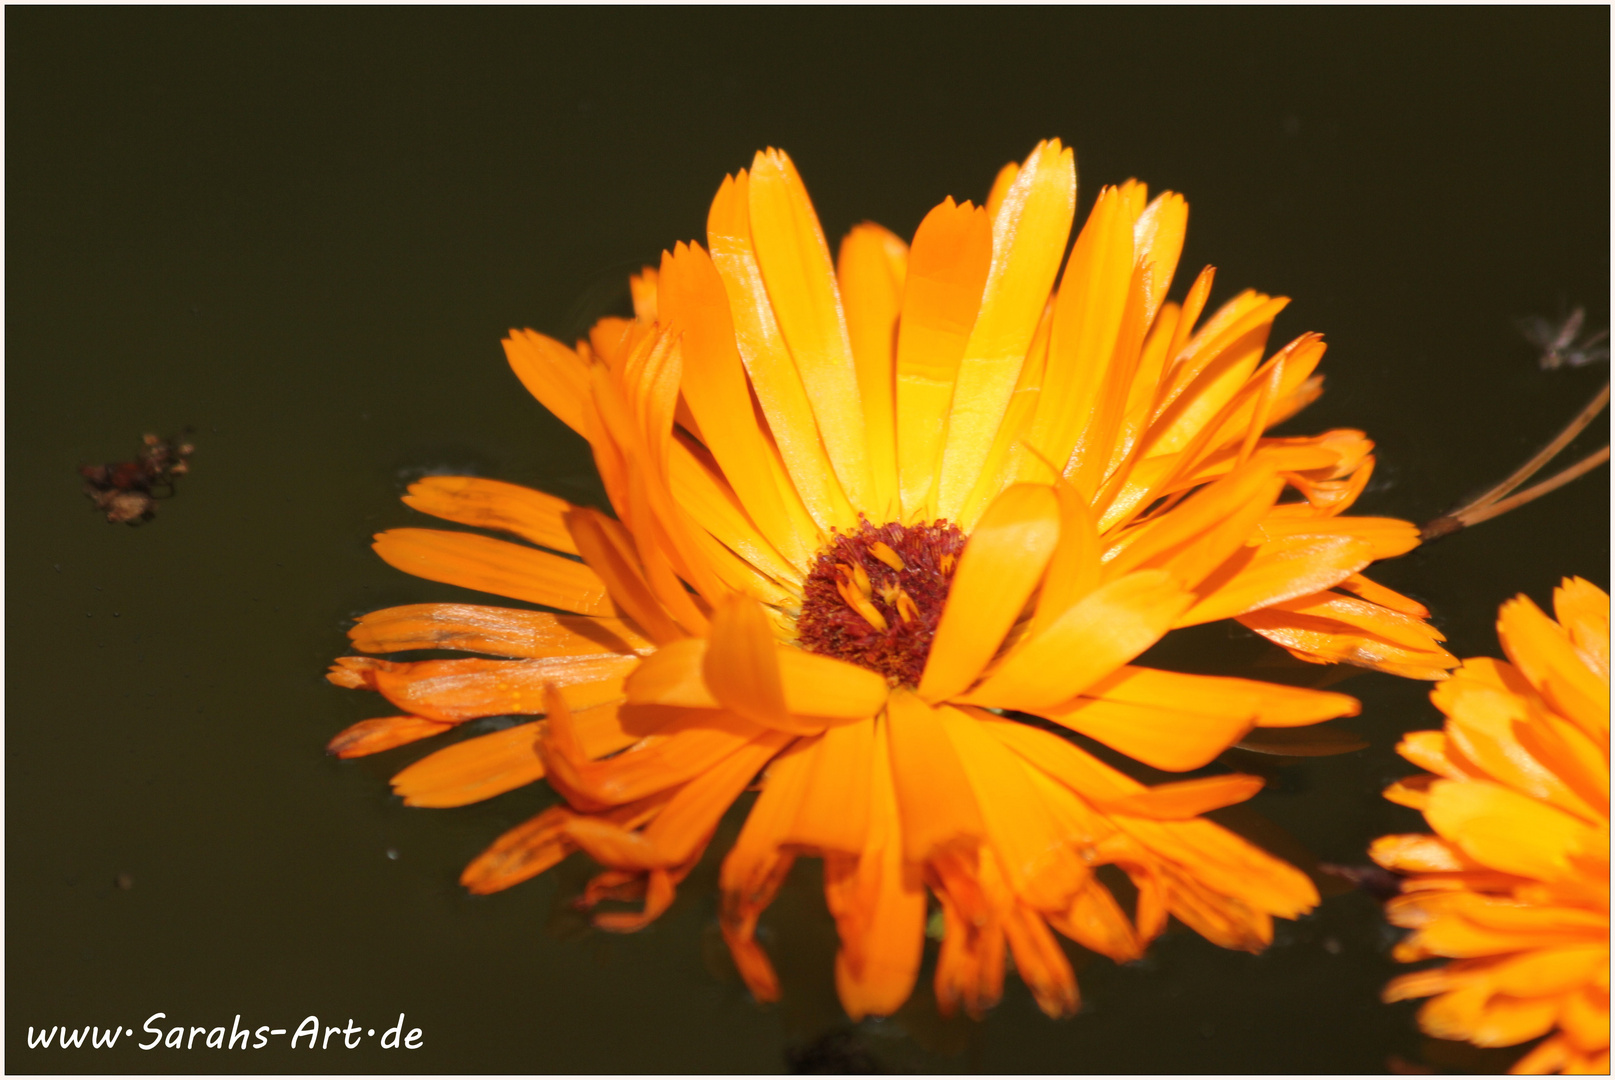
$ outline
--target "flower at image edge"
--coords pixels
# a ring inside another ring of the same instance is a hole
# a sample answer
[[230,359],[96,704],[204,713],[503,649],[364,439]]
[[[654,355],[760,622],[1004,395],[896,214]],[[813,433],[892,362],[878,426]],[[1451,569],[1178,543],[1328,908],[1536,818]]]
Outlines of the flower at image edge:
[[1386,797],[1422,811],[1435,833],[1380,837],[1370,850],[1377,862],[1408,876],[1385,910],[1392,923],[1413,930],[1394,950],[1402,962],[1450,956],[1454,962],[1401,976],[1386,987],[1386,1001],[1430,997],[1418,1017],[1427,1034],[1489,1047],[1510,1046],[1553,1033],[1516,1063],[1514,1073],[1609,1073],[1609,603],[1607,594],[1581,578],[1570,578],[1554,592],[1555,622],[1523,595],[1501,606],[1497,632],[1509,661],[1471,658],[1435,689],[1431,699],[1448,718],[1442,731],[1411,732],[1398,747],[1403,756],[1431,773],[1393,784]]
[[[820,856],[841,942],[835,973],[851,1015],[892,1013],[914,987],[932,896],[944,922],[935,986],[940,1007],[978,1013],[999,998],[1008,951],[1045,1012],[1065,1015],[1079,1004],[1072,970],[1053,930],[1118,961],[1136,958],[1172,915],[1217,944],[1256,952],[1272,939],[1271,918],[1301,915],[1318,900],[1307,877],[1198,815],[1249,798],[1261,781],[1229,774],[1146,788],[1054,732],[1073,730],[1160,770],[1197,770],[1257,726],[1301,726],[1357,712],[1345,695],[1137,667],[1130,662],[1172,628],[1233,617],[1300,657],[1435,679],[1454,663],[1416,603],[1361,576],[1364,567],[1418,543],[1408,522],[1343,515],[1369,479],[1372,443],[1354,430],[1276,439],[1263,433],[1317,397],[1323,341],[1308,333],[1264,360],[1271,322],[1286,302],[1247,290],[1202,320],[1212,275],[1203,271],[1181,305],[1167,302],[1188,212],[1171,192],[1150,201],[1138,182],[1103,189],[1060,274],[1076,203],[1072,153],[1050,141],[1001,172],[984,206],[943,201],[907,243],[874,224],[854,228],[834,262],[790,158],[770,150],[723,183],[709,213],[706,246],[682,243],[632,281],[635,318],[604,318],[574,350],[532,331],[512,331],[506,354],[525,387],[589,444],[616,518],[497,480],[434,476],[412,486],[406,503],[442,519],[512,534],[536,547],[467,533],[395,528],[376,537],[377,553],[405,572],[573,614],[454,604],[415,604],[365,615],[350,634],[361,653],[457,648],[477,657],[407,662],[344,656],[331,680],[378,691],[401,713],[358,723],[331,742],[341,756],[379,752],[488,715],[546,717],[440,749],[396,775],[393,788],[412,806],[461,806],[543,778],[566,800],[500,838],[461,878],[476,893],[508,888],[580,850],[604,866],[581,902],[636,901],[640,909],[597,912],[597,925],[631,931],[665,911],[730,805],[761,778],[760,792],[721,868],[723,932],[748,986],[766,1000],[779,988],[753,930],[796,856]],[[1139,890],[1130,919],[1094,872],[1115,865]]]

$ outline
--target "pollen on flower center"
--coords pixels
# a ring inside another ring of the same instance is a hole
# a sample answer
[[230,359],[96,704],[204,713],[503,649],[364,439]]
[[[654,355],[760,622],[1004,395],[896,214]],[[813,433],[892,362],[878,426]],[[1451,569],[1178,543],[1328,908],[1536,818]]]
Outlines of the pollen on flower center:
[[805,582],[803,606],[797,625],[800,645],[809,651],[831,656],[880,672],[895,685],[918,685],[966,537],[955,524],[942,521],[908,526],[892,523],[875,526],[863,520],[857,532],[837,535],[819,555]]

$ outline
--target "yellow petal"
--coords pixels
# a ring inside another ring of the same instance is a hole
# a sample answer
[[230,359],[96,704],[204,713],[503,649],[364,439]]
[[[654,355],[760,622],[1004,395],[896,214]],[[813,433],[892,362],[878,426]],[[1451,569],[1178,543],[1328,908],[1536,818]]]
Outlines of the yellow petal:
[[787,710],[774,640],[770,625],[760,605],[749,597],[735,596],[714,610],[707,650],[703,662],[703,676],[709,690],[722,706],[763,726],[785,730],[795,730],[800,726],[790,722]]
[[466,604],[416,604],[383,609],[363,615],[348,633],[354,647],[364,652],[381,653],[420,649],[453,649],[499,656],[531,658],[648,651],[652,644],[620,619],[557,615],[545,612]]
[[1240,623],[1283,647],[1297,657],[1311,663],[1344,662],[1410,678],[1439,680],[1459,661],[1432,640],[1424,648],[1412,648],[1386,640],[1375,633],[1347,622],[1305,615],[1269,608],[1247,613],[1238,617]]
[[1433,784],[1425,816],[1435,830],[1480,863],[1507,872],[1551,880],[1572,874],[1570,856],[1591,849],[1598,839],[1593,829],[1564,813],[1498,785],[1479,781],[1464,782],[1443,780]]
[[977,801],[954,744],[949,737],[938,711],[910,692],[900,689],[893,691],[886,712],[890,755],[897,804],[901,813],[904,858],[908,863],[922,864],[936,852],[979,841],[985,834],[985,827]]
[[1469,1040],[1482,1047],[1498,1047],[1515,1045],[1543,1035],[1553,1028],[1558,1011],[1558,1002],[1550,999],[1522,999],[1499,995],[1488,1002],[1482,1015],[1469,1034]]
[[706,228],[712,260],[722,279],[730,301],[737,346],[786,468],[809,513],[820,528],[856,528],[857,517],[843,492],[820,437],[813,408],[775,318],[753,246],[749,204],[750,179],[745,171],[726,179],[713,201]]
[[1090,425],[1122,324],[1134,268],[1134,228],[1118,188],[1103,188],[1074,245],[1056,299],[1048,365],[1042,395],[1028,440],[1046,465],[1032,459],[1023,464],[1022,479],[1048,478],[1050,467],[1062,471],[1083,432]]
[[1020,643],[964,700],[979,704],[1037,712],[1067,701],[1128,662],[1159,639],[1192,599],[1166,571],[1145,569],[1110,582],[1089,593],[1039,634]]
[[1205,766],[1253,727],[1249,719],[1173,710],[1154,706],[1078,697],[1067,704],[1038,708],[1036,714],[1075,730],[1153,767],[1170,771],[1185,771]]
[[828,248],[810,200],[792,162],[782,151],[771,150],[755,155],[750,176],[749,204],[752,242],[770,302],[812,407],[829,459],[853,509],[874,513],[881,509],[871,504],[872,484],[865,438],[864,413],[857,375]]
[[1076,177],[1072,152],[1054,140],[1039,144],[1019,172],[994,220],[994,252],[980,311],[959,366],[938,480],[938,513],[948,520],[956,519],[979,474],[993,442],[1064,254],[1075,209]]
[[1073,849],[1072,841],[1042,798],[1029,773],[1029,764],[994,737],[975,710],[961,710],[944,704],[938,714],[975,793],[988,838],[1015,895],[1040,910],[1064,910],[1088,877],[1087,869]]
[[[1178,626],[1194,625],[1242,615],[1258,610],[1280,608],[1285,602],[1312,596],[1335,585],[1372,562],[1372,550],[1368,542],[1349,536],[1292,536],[1244,549],[1199,585],[1201,599],[1183,614]],[[1400,620],[1399,626],[1412,620],[1363,601],[1346,600],[1353,610],[1365,612],[1374,607],[1389,620]],[[1426,649],[1432,641],[1426,634],[1407,645]],[[1323,617],[1337,617],[1331,612]]]
[[838,254],[837,274],[860,391],[864,404],[873,495],[873,516],[877,521],[898,519],[897,485],[895,377],[897,323],[904,295],[908,248],[896,235],[877,225],[867,223],[854,227],[843,240]]
[[1162,568],[1170,571],[1188,586],[1196,587],[1244,544],[1259,537],[1256,525],[1277,499],[1285,483],[1266,463],[1258,461],[1243,467],[1189,496],[1171,510],[1140,526],[1128,542],[1106,565],[1106,577],[1114,578],[1138,568]]
[[855,854],[864,849],[869,827],[872,773],[875,763],[876,720],[872,717],[857,723],[829,728],[807,751],[802,766],[807,773],[792,823],[784,832],[782,841],[821,851]]
[[796,493],[775,483],[767,467],[768,448],[754,416],[746,375],[735,345],[735,332],[723,284],[707,253],[697,245],[680,245],[663,257],[661,307],[665,318],[683,335],[681,343],[686,372],[681,388],[714,458],[750,516],[773,546],[799,567],[808,565],[817,537],[798,533],[786,504]]
[[1086,689],[1086,695],[1111,701],[1154,706],[1174,710],[1222,715],[1252,721],[1258,727],[1300,727],[1340,717],[1357,715],[1361,708],[1356,700],[1343,694],[1228,677],[1184,674],[1128,665]]
[[705,845],[723,814],[754,779],[767,762],[793,741],[793,736],[785,732],[766,731],[686,784],[642,834],[653,852],[652,864],[669,867],[683,863]]
[[616,604],[652,641],[662,644],[686,636],[685,631],[666,610],[646,582],[641,568],[636,563],[631,539],[621,525],[592,508],[576,507],[568,512],[567,523],[588,565],[608,587]]
[[1059,506],[1051,488],[1035,485],[1015,485],[1004,492],[987,510],[962,552],[919,687],[920,696],[934,703],[956,694],[970,685],[990,660],[1029,599],[1058,541]]
[[1564,578],[1564,582],[1554,591],[1555,616],[1591,669],[1607,681],[1609,674],[1609,598],[1603,591],[1580,577]]
[[1506,653],[1544,697],[1564,715],[1578,724],[1591,735],[1608,732],[1610,706],[1608,681],[1597,674],[1581,660],[1564,630],[1550,620],[1528,597],[1522,595],[1503,604],[1499,612],[1498,633]]
[[1188,205],[1180,194],[1165,192],[1149,204],[1134,224],[1134,243],[1135,257],[1139,263],[1148,266],[1146,294],[1145,325],[1151,325],[1162,306],[1173,279],[1183,245],[1188,215]]
[[1100,540],[1089,506],[1074,486],[1059,477],[1054,488],[1059,508],[1059,539],[1040,590],[1033,619],[1027,633],[1034,637],[1099,584],[1103,568],[1100,557]]
[[781,584],[800,586],[801,570],[783,557],[758,528],[706,449],[677,436],[669,451],[669,478],[672,497],[696,522],[716,539],[762,574]]
[[1247,382],[1259,363],[1274,320],[1288,303],[1287,298],[1274,298],[1248,291],[1226,304],[1193,338],[1172,374],[1173,387],[1165,396],[1163,407],[1145,439],[1152,454],[1163,454],[1185,449]]
[[1048,916],[1050,923],[1063,934],[1085,947],[1120,963],[1126,963],[1143,957],[1143,947],[1134,929],[1108,889],[1096,879],[1091,879],[1078,893],[1066,913]]
[[785,831],[794,817],[806,783],[805,753],[817,740],[800,739],[771,762],[766,772],[761,791],[721,868],[719,881],[723,896],[719,925],[737,967],[748,988],[759,1001],[773,1001],[779,998],[779,983],[772,964],[754,937],[759,914],[771,903],[795,859],[794,852],[782,849]]
[[406,806],[449,807],[466,805],[498,795],[542,778],[544,770],[536,749],[539,720],[457,743],[429,755],[394,776],[391,781],[394,794],[403,797]]
[[[867,669],[777,643],[775,648],[788,713],[805,723],[812,720],[821,729],[827,724],[865,719],[878,712],[888,693],[883,677]],[[625,687],[629,700],[638,703],[675,705],[713,709],[719,704],[704,682],[703,674],[707,643],[704,639],[687,639],[666,645],[650,656],[629,676]]]
[[990,501],[1016,480],[1021,470],[1020,458],[1029,452],[1025,441],[1035,417],[1045,373],[1052,323],[1053,305],[1046,305],[997,432],[969,496],[965,500],[957,523],[968,533],[973,529]]
[[[1535,757],[1520,736],[1541,726],[1543,718],[1529,705],[1530,697],[1509,690],[1477,676],[1486,671],[1498,672],[1508,667],[1476,660],[1467,663],[1454,676],[1436,685],[1431,700],[1449,717],[1446,733],[1459,752],[1488,775],[1519,792],[1547,802],[1591,822],[1608,815],[1597,807],[1601,805],[1580,796],[1551,768]],[[1530,742],[1541,743],[1540,736]]]
[[380,557],[394,567],[423,578],[588,615],[612,615],[616,613],[603,580],[586,565],[547,552],[472,534],[410,528],[384,531],[375,537],[374,548]]
[[1479,865],[1443,838],[1426,834],[1397,834],[1378,837],[1369,846],[1369,857],[1381,866],[1406,873],[1451,872],[1473,870]]
[[531,330],[513,330],[502,342],[509,364],[526,389],[555,416],[580,435],[586,435],[583,417],[583,403],[588,396],[588,365],[574,351],[554,340]]
[[1020,164],[1012,161],[1003,166],[996,175],[983,206],[987,211],[990,219],[996,219],[999,212],[1020,171]]
[[510,532],[530,542],[570,554],[578,553],[561,517],[571,504],[546,493],[512,484],[473,477],[429,476],[411,485],[403,501],[414,509],[461,524]]
[[367,674],[374,688],[393,703],[417,715],[442,722],[457,722],[489,716],[543,713],[544,686],[557,685],[572,708],[581,709],[622,698],[623,679],[638,661],[634,656],[602,655],[507,661],[476,659],[433,660],[397,664],[375,660]]
[[945,422],[959,365],[977,317],[992,258],[992,228],[987,212],[968,203],[956,206],[950,198],[931,210],[916,231],[905,281],[898,335],[895,377],[897,454],[903,522],[935,516],[935,482],[946,431]]
[[825,901],[837,923],[841,944],[836,963],[836,983],[843,1006],[855,1021],[867,1015],[891,1015],[908,999],[916,979],[923,952],[926,900],[919,867],[903,860],[903,832],[893,780],[888,737],[883,720],[875,720],[868,788],[869,821],[864,848],[857,856],[831,855],[825,859]]
[[368,755],[381,752],[440,734],[451,729],[452,724],[410,715],[366,719],[350,726],[331,739],[326,748],[328,753],[343,759]]
[[1506,959],[1489,973],[1489,981],[1497,991],[1520,996],[1557,994],[1572,990],[1594,980],[1601,971],[1606,971],[1609,963],[1609,951],[1607,942],[1538,950]]
[[1247,800],[1262,788],[1264,781],[1259,777],[1241,774],[1229,774],[1154,786],[1142,791],[1105,804],[1105,809],[1135,816],[1172,820],[1190,819],[1219,808]]

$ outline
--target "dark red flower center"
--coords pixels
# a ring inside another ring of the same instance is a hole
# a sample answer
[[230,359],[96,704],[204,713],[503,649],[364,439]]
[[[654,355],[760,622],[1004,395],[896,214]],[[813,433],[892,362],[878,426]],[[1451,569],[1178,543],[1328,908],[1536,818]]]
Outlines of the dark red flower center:
[[863,520],[857,532],[836,535],[818,557],[805,582],[803,607],[797,625],[801,647],[853,663],[884,674],[893,685],[918,685],[966,537],[955,524],[942,521],[905,527],[892,522],[877,527]]

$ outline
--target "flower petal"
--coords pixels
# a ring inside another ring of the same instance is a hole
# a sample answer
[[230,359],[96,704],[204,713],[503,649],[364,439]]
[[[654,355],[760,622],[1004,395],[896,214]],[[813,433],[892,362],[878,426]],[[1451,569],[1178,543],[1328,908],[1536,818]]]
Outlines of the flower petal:
[[1432,785],[1425,816],[1436,832],[1482,864],[1511,873],[1551,880],[1572,875],[1571,855],[1593,851],[1600,842],[1595,829],[1558,810],[1499,785],[1490,782],[1441,780]]
[[[885,701],[888,690],[885,680],[873,671],[776,643],[776,652],[788,712],[799,719],[817,721],[817,730],[829,723],[859,721],[875,714]],[[648,658],[629,676],[626,688],[630,702],[716,708],[719,703],[704,683],[703,666],[708,644],[704,639],[687,639],[662,648]]]
[[961,358],[975,323],[992,258],[992,227],[986,211],[967,202],[956,206],[950,197],[926,214],[915,234],[902,299],[895,374],[897,457],[900,477],[902,521],[928,520],[935,515],[935,486],[946,429],[937,419],[947,415]]
[[575,432],[584,436],[583,403],[588,396],[588,365],[577,353],[558,342],[534,331],[512,329],[502,343],[510,366],[526,389],[547,409]]
[[894,787],[902,821],[904,858],[908,863],[922,864],[936,852],[977,842],[985,836],[986,828],[968,776],[938,711],[910,692],[900,689],[893,691],[886,711]]
[[1037,712],[1067,701],[1131,660],[1159,639],[1192,599],[1165,570],[1141,570],[1102,585],[1077,602],[1040,634],[1019,644],[982,683],[961,700],[984,705]]
[[876,781],[871,771],[876,767],[876,719],[872,717],[855,723],[828,728],[806,752],[803,765],[807,778],[792,822],[784,834],[786,842],[825,852],[859,853],[864,850],[870,825],[871,787]]
[[1030,484],[1011,487],[993,502],[970,537],[962,553],[919,686],[920,695],[933,703],[955,695],[970,685],[992,657],[1034,590],[1053,552],[1059,536],[1059,507],[1051,488]]
[[1054,139],[1039,144],[1027,159],[994,218],[994,255],[978,316],[959,366],[938,477],[938,513],[948,520],[956,519],[978,476],[999,427],[1064,254],[1075,210],[1076,180],[1073,153]]
[[1498,635],[1508,656],[1538,690],[1562,715],[1574,721],[1590,734],[1600,735],[1609,731],[1610,698],[1608,680],[1602,679],[1579,659],[1567,633],[1548,618],[1528,597],[1522,595],[1503,604],[1499,612]]
[[878,225],[866,223],[854,227],[843,240],[837,258],[837,276],[864,409],[872,485],[873,515],[879,520],[897,520],[900,515],[896,459],[895,352],[899,314],[903,303],[909,250],[900,238]]
[[842,945],[836,961],[836,983],[843,1006],[855,1021],[869,1015],[889,1015],[897,1011],[912,991],[922,958],[926,904],[919,868],[903,859],[903,832],[893,780],[887,732],[874,731],[868,786],[869,824],[861,851],[855,855],[829,854],[825,860],[825,892],[828,906],[837,923]]
[[710,635],[702,669],[706,686],[720,705],[765,727],[796,731],[800,726],[792,724],[787,711],[774,636],[761,606],[749,597],[735,596],[714,610]]
[[1252,720],[1257,727],[1286,727],[1303,726],[1360,713],[1360,705],[1355,699],[1343,694],[1228,677],[1184,674],[1128,665],[1087,688],[1085,695],[1111,701],[1156,706],[1180,711],[1208,713]]
[[812,404],[778,325],[753,246],[748,175],[744,170],[724,181],[711,206],[706,228],[711,256],[729,296],[737,346],[786,468],[809,513],[821,529],[856,527],[857,518],[841,486],[819,434]]
[[578,554],[572,538],[563,521],[563,515],[570,506],[566,501],[533,489],[494,480],[462,476],[428,476],[411,485],[403,501],[413,509],[461,524],[510,532],[532,543],[570,554]]
[[1163,820],[1186,820],[1220,808],[1247,800],[1263,788],[1264,782],[1260,777],[1241,774],[1228,774],[1154,786],[1145,790],[1101,805],[1108,811]]
[[1565,578],[1554,593],[1555,617],[1587,662],[1587,666],[1607,681],[1609,674],[1609,598],[1604,592],[1581,577]]
[[366,719],[355,723],[333,737],[327,745],[327,753],[342,758],[365,756],[401,746],[448,731],[452,724],[410,715]]
[[[1372,549],[1366,541],[1348,536],[1301,535],[1283,538],[1247,548],[1200,584],[1201,599],[1180,618],[1179,625],[1188,626],[1234,617],[1316,594],[1335,585],[1372,562]],[[1381,622],[1397,620],[1397,629],[1416,620],[1373,604],[1348,599],[1358,610],[1384,612]],[[1426,633],[1405,647],[1428,648],[1432,639]],[[1323,617],[1336,617],[1333,611],[1318,613]]]
[[[456,807],[484,800],[542,778],[546,772],[537,747],[545,721],[534,721],[454,744],[417,761],[391,778],[393,793],[404,798],[405,805],[427,807]],[[581,710],[572,719],[587,758],[600,758],[629,746],[641,739],[641,733],[625,730],[619,720],[619,705],[615,703]]]
[[707,254],[699,245],[680,245],[663,257],[663,314],[682,335],[682,349],[686,370],[681,389],[703,434],[703,441],[752,519],[770,543],[800,569],[810,563],[818,536],[801,531],[787,504],[797,498],[793,488],[778,485],[767,466],[771,451],[754,413],[747,379],[736,345],[729,304],[721,278]]
[[391,702],[430,720],[452,723],[489,716],[543,713],[543,686],[556,683],[572,708],[585,708],[622,698],[624,677],[639,662],[635,656],[604,655],[509,661],[477,659],[433,660],[402,664],[359,657],[339,658],[336,666],[358,675],[363,684],[378,691]]
[[616,613],[604,582],[587,565],[544,551],[473,534],[402,527],[376,534],[374,547],[379,557],[397,569],[430,580],[491,593],[587,615],[608,616]]
[[383,653],[421,649],[451,649],[509,657],[536,658],[612,653],[620,655],[651,650],[651,643],[621,619],[560,616],[546,612],[466,604],[417,604],[383,609],[363,615],[348,633],[354,647],[364,652]]
[[784,751],[768,766],[761,792],[750,811],[733,847],[723,861],[719,881],[723,894],[719,925],[739,972],[756,999],[766,1002],[779,999],[779,984],[772,964],[754,936],[759,915],[770,903],[795,860],[795,852],[784,847],[784,836],[795,815],[808,778],[804,754],[815,740],[803,738]]
[[1035,713],[1095,739],[1146,764],[1169,771],[1187,771],[1207,764],[1255,726],[1251,720],[1236,716],[1195,713],[1156,706],[1081,697],[1062,705],[1039,707]]
[[813,206],[790,158],[780,150],[756,153],[750,175],[749,204],[752,242],[770,302],[812,407],[821,437],[842,488],[855,510],[874,512],[861,393],[829,252]]

